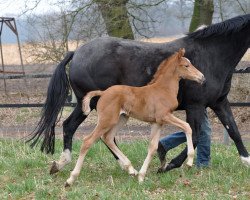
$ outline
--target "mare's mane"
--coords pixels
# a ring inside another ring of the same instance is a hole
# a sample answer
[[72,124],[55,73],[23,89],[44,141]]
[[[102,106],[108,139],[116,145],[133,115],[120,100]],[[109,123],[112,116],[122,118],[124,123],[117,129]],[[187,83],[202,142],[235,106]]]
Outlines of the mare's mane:
[[177,51],[176,53],[175,53],[171,56],[162,61],[159,66],[152,79],[147,85],[150,85],[156,82],[156,80],[165,72],[163,72],[165,68],[165,67],[170,60],[174,59],[174,57],[177,57],[178,53]]
[[250,24],[250,14],[246,15],[239,16],[222,22],[214,24],[200,30],[190,33],[187,34],[188,38],[199,39],[206,38],[217,35],[218,36],[224,35],[225,36],[238,32],[245,28],[246,26]]

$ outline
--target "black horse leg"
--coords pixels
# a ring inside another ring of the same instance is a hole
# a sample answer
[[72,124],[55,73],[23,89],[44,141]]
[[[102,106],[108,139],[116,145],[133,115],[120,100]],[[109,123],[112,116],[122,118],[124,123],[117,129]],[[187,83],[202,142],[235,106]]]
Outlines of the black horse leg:
[[234,142],[236,146],[240,156],[243,163],[249,167],[250,167],[250,158],[249,154],[242,141],[242,140],[241,136],[239,132],[232,113],[229,103],[227,99],[224,99],[224,100],[213,107],[212,108],[222,123],[226,129],[229,135]]
[[63,168],[64,166],[70,162],[71,162],[72,141],[73,136],[76,130],[81,123],[85,120],[87,116],[83,114],[82,109],[80,104],[78,103],[74,110],[71,114],[63,123],[63,136],[64,148],[59,160],[60,161],[54,161],[50,171],[50,174],[53,174],[57,172]]
[[[192,129],[192,137],[194,148],[196,148],[199,136],[202,119],[203,121],[204,119],[205,108],[201,106],[193,106],[186,109],[187,119],[187,121],[190,125]],[[164,172],[172,170],[172,169],[180,167],[183,164],[187,157],[187,146],[179,155],[170,161],[164,168],[160,168],[158,172]]]

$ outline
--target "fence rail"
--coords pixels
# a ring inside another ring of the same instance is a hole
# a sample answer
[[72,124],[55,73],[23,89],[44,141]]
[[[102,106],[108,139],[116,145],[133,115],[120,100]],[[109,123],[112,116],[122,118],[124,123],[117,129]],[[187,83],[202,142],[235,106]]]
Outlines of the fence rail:
[[10,74],[12,75],[8,74],[2,74],[0,75],[0,79],[22,79],[27,78],[25,79],[34,78],[48,78],[52,77],[52,76],[51,72],[50,74],[44,73],[46,74]]
[[[34,78],[49,78],[53,75],[52,74],[48,74],[44,73],[46,74],[10,74],[12,75],[4,74],[0,74],[0,79],[15,79]],[[37,108],[45,106],[43,105],[45,104],[37,103],[32,103],[30,104],[0,104],[0,108],[16,108],[29,107],[33,107],[33,108],[37,107]],[[230,106],[237,107],[250,107],[250,102],[234,102],[230,103]],[[244,69],[237,70],[233,73],[239,73],[237,74],[246,73],[250,73],[250,66]],[[76,105],[76,103],[67,103],[63,106],[68,107],[75,107]]]
[[[0,104],[0,108],[21,108],[26,107],[35,108],[39,108],[44,106],[44,104],[35,103],[37,104],[30,103],[32,104]],[[250,107],[250,102],[234,102],[230,103],[230,106],[235,107]],[[74,103],[67,103],[63,106],[66,107],[74,107],[78,104]]]

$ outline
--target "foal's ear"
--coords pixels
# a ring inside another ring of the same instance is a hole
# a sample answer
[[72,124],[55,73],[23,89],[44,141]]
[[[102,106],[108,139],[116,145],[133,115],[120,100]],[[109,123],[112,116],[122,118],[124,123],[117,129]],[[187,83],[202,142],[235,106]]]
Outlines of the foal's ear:
[[178,58],[179,58],[183,57],[185,53],[185,49],[184,48],[180,48],[178,52]]

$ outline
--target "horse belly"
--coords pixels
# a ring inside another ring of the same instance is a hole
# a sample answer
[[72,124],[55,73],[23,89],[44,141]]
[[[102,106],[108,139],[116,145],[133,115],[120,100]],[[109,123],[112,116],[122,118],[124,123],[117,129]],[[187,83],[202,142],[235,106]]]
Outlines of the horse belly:
[[151,123],[155,122],[155,117],[154,106],[148,107],[144,105],[134,106],[136,105],[134,105],[132,110],[129,112],[129,116],[139,120],[142,121]]

